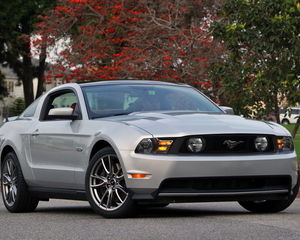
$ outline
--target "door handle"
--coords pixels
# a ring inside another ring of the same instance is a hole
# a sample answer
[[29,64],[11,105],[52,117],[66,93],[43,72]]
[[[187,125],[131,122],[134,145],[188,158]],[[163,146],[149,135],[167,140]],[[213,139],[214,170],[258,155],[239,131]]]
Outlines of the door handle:
[[34,137],[35,137],[39,135],[39,132],[37,128],[33,133],[30,134]]

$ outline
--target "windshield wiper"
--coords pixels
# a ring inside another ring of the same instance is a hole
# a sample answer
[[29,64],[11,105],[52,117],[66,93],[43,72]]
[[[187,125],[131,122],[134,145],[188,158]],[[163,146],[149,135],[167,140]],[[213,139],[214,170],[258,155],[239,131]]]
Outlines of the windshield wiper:
[[92,119],[102,118],[116,116],[127,115],[131,113],[132,112],[125,112],[121,113],[109,114],[105,115],[92,117]]

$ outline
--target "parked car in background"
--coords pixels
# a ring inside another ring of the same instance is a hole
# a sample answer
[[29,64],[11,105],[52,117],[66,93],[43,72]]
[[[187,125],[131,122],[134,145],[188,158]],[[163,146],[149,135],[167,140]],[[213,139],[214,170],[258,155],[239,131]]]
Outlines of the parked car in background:
[[241,206],[250,211],[258,213],[267,213],[283,211],[292,204],[299,190],[297,156],[295,151],[292,137],[288,130],[275,122],[251,120],[235,115],[226,113],[230,108],[224,110],[196,89],[186,85],[154,81],[105,81],[81,84],[72,83],[61,85],[52,89],[37,99],[15,120],[2,123],[0,127],[0,145],[2,192],[3,202],[7,210],[14,213],[34,211],[40,201],[46,201],[52,198],[87,200],[95,212],[106,218],[129,217],[136,215],[146,207],[157,206],[165,206],[170,203],[224,201],[238,201]]
[[283,124],[293,124],[297,123],[298,119],[300,115],[300,108],[298,107],[290,107],[284,110],[285,109],[282,109],[280,111],[280,123]]
[[261,120],[268,121],[272,121],[277,122],[276,117],[274,112],[269,113],[259,112],[256,117],[256,119]]

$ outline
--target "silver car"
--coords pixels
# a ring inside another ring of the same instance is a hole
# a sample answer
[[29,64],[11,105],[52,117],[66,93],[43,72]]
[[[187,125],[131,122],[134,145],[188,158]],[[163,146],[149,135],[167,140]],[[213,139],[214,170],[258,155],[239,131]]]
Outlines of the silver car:
[[87,200],[95,212],[106,218],[129,217],[137,215],[145,207],[163,207],[170,203],[220,201],[238,201],[242,207],[253,212],[276,212],[284,210],[292,204],[299,190],[297,158],[290,133],[283,127],[273,122],[265,122],[246,119],[226,112],[197,90],[189,86],[155,81],[106,81],[82,84],[70,83],[59,86],[51,90],[35,101],[15,120],[2,123],[0,130],[1,173],[3,202],[9,212],[27,212],[35,210],[39,202],[53,198]]

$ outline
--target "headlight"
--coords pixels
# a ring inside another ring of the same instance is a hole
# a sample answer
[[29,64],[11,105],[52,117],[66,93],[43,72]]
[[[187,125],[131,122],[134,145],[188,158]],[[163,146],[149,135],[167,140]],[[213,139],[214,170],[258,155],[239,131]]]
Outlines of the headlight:
[[285,151],[289,151],[294,150],[294,146],[293,141],[291,137],[283,137],[279,139],[277,139],[277,146],[279,150]]
[[268,139],[265,137],[259,136],[261,137],[257,137],[254,142],[256,150],[260,151],[261,152],[267,150],[268,146],[269,146]]
[[197,153],[201,152],[204,149],[205,143],[204,139],[200,138],[191,138],[187,140],[187,148],[190,152]]
[[144,139],[138,144],[138,145],[136,149],[136,152],[139,153],[147,153],[147,154],[152,152],[154,148],[154,144],[152,139],[148,138]]
[[162,140],[150,138],[145,138],[139,143],[135,151],[137,153],[144,153],[148,154],[152,152],[155,153],[167,153],[171,146],[173,142],[173,140]]

